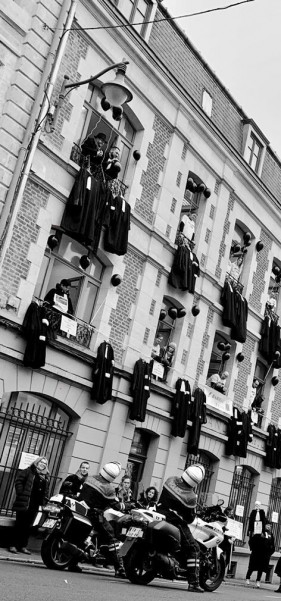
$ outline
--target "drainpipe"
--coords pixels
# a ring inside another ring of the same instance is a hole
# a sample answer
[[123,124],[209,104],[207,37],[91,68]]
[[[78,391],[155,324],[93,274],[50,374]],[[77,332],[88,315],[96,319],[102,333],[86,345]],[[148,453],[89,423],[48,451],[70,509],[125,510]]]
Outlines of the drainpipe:
[[[36,121],[39,125],[47,114],[50,100],[67,41],[69,33],[74,17],[78,0],[64,0],[44,70],[33,107],[30,118],[19,154],[12,180],[7,194],[0,221],[0,269],[3,265],[5,256],[10,244],[13,232],[14,225],[18,214],[22,199],[23,194],[30,171],[37,146],[40,138],[41,128],[32,136]],[[66,14],[67,18],[65,23]]]

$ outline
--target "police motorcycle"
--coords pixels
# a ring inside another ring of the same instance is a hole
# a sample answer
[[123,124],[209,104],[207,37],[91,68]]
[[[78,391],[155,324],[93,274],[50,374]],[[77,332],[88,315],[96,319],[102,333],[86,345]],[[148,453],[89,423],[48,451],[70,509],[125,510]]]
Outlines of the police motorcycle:
[[[148,585],[156,576],[171,580],[187,580],[186,561],[181,551],[180,531],[177,527],[167,522],[164,515],[155,511],[139,509],[132,509],[131,514],[132,519],[131,526],[127,532],[125,541],[120,550],[120,554],[123,558],[127,577],[134,584]],[[220,586],[224,578],[225,570],[225,557],[219,546],[224,539],[224,529],[228,518],[219,512],[208,512],[206,507],[200,507],[194,520],[189,526],[193,536],[200,546],[199,571],[199,584],[206,591],[212,592]]]
[[[54,514],[53,503],[54,497],[50,499],[49,506],[45,521],[42,523],[42,527],[47,526],[49,531],[42,543],[41,550],[41,556],[44,563],[48,568],[58,570],[64,570],[73,565],[73,561],[86,563],[97,566],[101,566],[106,564],[106,545],[99,546],[99,537],[87,516],[88,509],[84,503],[70,497],[59,494],[55,495],[56,499],[56,503],[60,503],[60,509]],[[109,521],[117,523],[123,517],[123,513],[112,508],[110,508],[104,511],[104,517]],[[123,538],[127,528],[122,528],[123,532]]]

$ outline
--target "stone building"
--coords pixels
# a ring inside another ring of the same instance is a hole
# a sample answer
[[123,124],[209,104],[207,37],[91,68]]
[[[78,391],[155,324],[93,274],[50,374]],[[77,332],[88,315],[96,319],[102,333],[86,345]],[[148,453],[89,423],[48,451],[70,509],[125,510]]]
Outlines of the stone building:
[[[50,462],[53,489],[85,459],[95,473],[105,461],[116,459],[132,477],[136,491],[151,484],[160,489],[166,477],[182,471],[187,463],[201,460],[206,467],[206,478],[200,490],[201,498],[221,499],[237,508],[242,527],[232,567],[242,574],[248,557],[247,536],[248,515],[257,497],[273,522],[276,539],[280,542],[279,516],[280,464],[268,454],[269,426],[278,439],[280,422],[281,386],[278,381],[280,333],[278,329],[281,220],[281,164],[262,131],[235,101],[176,24],[156,0],[81,0],[19,0],[2,2],[1,14],[3,86],[1,90],[0,279],[0,505],[2,517],[11,515],[14,476],[19,464],[37,454],[46,454]],[[119,146],[121,169],[117,180],[105,180],[106,190],[130,206],[130,231],[125,255],[106,251],[104,226],[96,251],[61,225],[83,158],[81,145],[98,133],[106,134],[105,150]],[[68,279],[74,314],[58,323],[58,312],[48,309],[49,328],[45,362],[39,367],[24,364],[28,333],[21,325],[32,302],[41,310],[46,294],[62,279]],[[102,85],[115,77],[112,71],[67,92],[57,108],[62,82],[83,82],[124,58],[129,61],[125,81],[134,98],[124,106],[120,121],[115,119],[112,110],[104,110]],[[206,418],[199,426],[196,414],[189,414],[183,434],[175,433],[175,391],[177,382],[188,382],[196,410],[198,389],[205,401]],[[114,369],[111,398],[101,403],[92,384],[97,351],[104,341],[114,350]],[[132,381],[137,361],[152,369],[150,391],[142,420],[134,419]],[[246,455],[226,451],[233,413],[244,420],[252,418],[252,438],[246,441]],[[241,302],[236,332],[227,323],[222,295],[228,286]],[[261,332],[269,322],[276,325],[277,337],[269,352],[261,351]],[[229,373],[224,394],[211,386],[211,377],[224,371]],[[255,395],[251,387],[256,379],[261,403],[248,415]],[[167,347],[173,342],[172,359],[165,360]],[[179,254],[186,262],[179,276]],[[88,268],[81,267],[81,257],[89,258]]]

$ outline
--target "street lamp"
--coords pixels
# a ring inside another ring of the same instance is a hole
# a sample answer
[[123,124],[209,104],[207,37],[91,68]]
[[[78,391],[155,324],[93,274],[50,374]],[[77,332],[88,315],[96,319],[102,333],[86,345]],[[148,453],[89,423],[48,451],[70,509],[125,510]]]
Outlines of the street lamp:
[[126,72],[126,66],[130,63],[123,58],[123,61],[118,63],[113,64],[87,79],[79,82],[67,83],[69,81],[69,77],[65,75],[56,105],[52,107],[49,113],[49,119],[52,132],[55,129],[59,111],[69,92],[82,85],[91,83],[106,73],[113,69],[116,69],[116,75],[115,80],[102,84],[101,89],[104,95],[103,99],[106,110],[111,107],[112,108],[113,118],[116,120],[120,120],[123,112],[122,105],[131,101],[133,97],[132,94],[125,84],[124,80]]

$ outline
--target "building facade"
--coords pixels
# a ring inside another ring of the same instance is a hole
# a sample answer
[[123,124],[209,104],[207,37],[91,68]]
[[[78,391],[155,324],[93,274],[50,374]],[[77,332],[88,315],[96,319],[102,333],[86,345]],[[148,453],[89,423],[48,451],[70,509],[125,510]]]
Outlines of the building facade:
[[[257,497],[266,511],[279,544],[280,467],[277,454],[270,454],[279,435],[281,390],[278,378],[280,349],[279,312],[281,165],[260,127],[244,113],[162,6],[153,0],[15,1],[2,3],[1,15],[4,39],[1,58],[4,84],[1,93],[1,151],[0,394],[0,505],[2,515],[11,515],[14,477],[22,459],[45,453],[50,463],[53,489],[84,460],[88,460],[94,473],[106,460],[120,460],[124,471],[132,476],[136,491],[153,484],[159,491],[166,477],[182,471],[187,463],[201,460],[206,468],[206,478],[201,490],[201,499],[220,499],[238,509],[237,520],[243,524],[233,560],[238,573],[243,574],[248,554],[247,539],[248,516]],[[131,212],[126,251],[108,249],[108,222],[103,221],[97,245],[79,230],[65,225],[73,187],[83,170],[90,169],[92,179],[103,182],[111,203],[116,199]],[[102,84],[113,79],[112,71],[70,91],[56,109],[62,82],[82,82],[124,58],[129,61],[125,81],[134,96],[117,119],[104,105]],[[68,319],[48,306],[48,330],[41,333],[44,350],[35,347],[27,311],[45,309],[44,298],[63,278],[68,281],[73,309]],[[121,169],[116,180],[108,178],[103,164],[96,178],[83,145],[101,132],[105,137],[105,150],[118,145]],[[114,351],[112,394],[102,398],[97,391],[97,353],[103,346]],[[136,366],[148,369],[149,394],[142,396],[141,416]],[[226,389],[220,392],[214,377],[228,371]],[[235,313],[235,325],[229,314],[230,306]],[[240,440],[240,420],[245,426]]]

